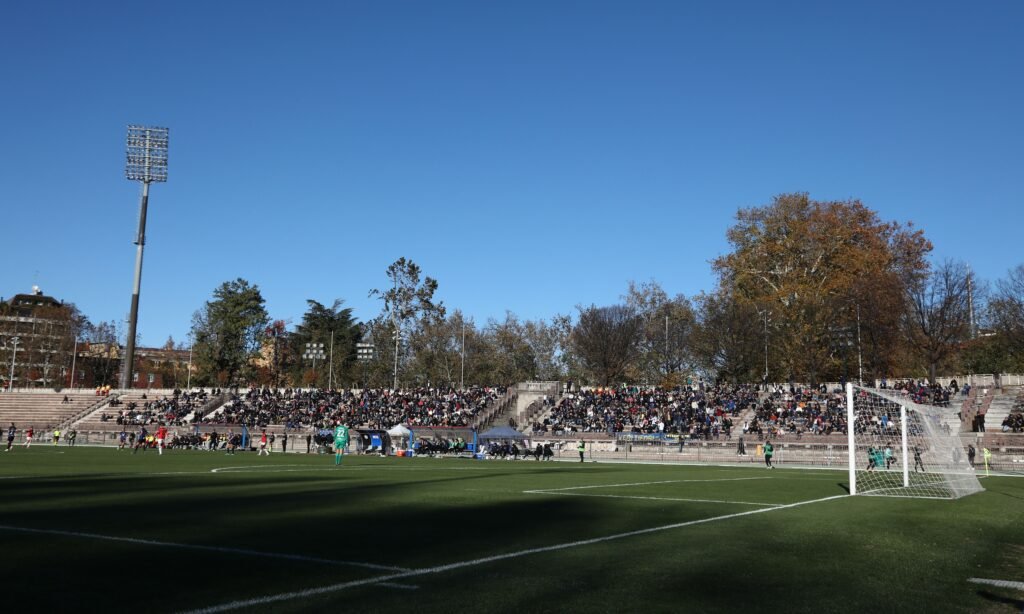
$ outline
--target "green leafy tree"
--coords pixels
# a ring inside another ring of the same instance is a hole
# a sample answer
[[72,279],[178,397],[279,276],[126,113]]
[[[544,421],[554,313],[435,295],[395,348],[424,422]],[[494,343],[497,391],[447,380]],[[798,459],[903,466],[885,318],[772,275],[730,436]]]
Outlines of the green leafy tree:
[[[362,328],[353,317],[351,308],[342,307],[344,301],[338,298],[329,307],[311,299],[307,301],[308,307],[302,321],[288,338],[290,349],[290,355],[301,357],[305,351],[307,343],[323,343],[326,358],[317,362],[315,372],[311,363],[294,362],[291,373],[291,381],[295,383],[307,383],[326,388],[330,382],[336,387],[342,386],[345,382],[355,382],[358,378],[356,372],[356,344],[362,340]],[[333,337],[333,375],[330,371],[331,365],[329,358],[332,335]],[[311,381],[306,382],[306,374],[312,371]]]
[[208,385],[241,385],[247,383],[250,375],[250,361],[258,356],[269,320],[259,288],[240,278],[222,284],[214,290],[212,299],[193,315],[192,330],[198,383]]
[[371,332],[376,348],[375,375],[384,372],[385,361],[393,367],[392,385],[397,387],[399,375],[405,371],[406,364],[413,358],[408,351],[403,352],[403,346],[408,350],[415,335],[420,334],[425,326],[432,325],[445,317],[445,306],[433,298],[439,283],[429,276],[423,277],[421,268],[411,260],[402,257],[389,266],[386,273],[391,283],[389,288],[371,290],[369,295],[380,299],[383,304],[381,313],[371,324]]

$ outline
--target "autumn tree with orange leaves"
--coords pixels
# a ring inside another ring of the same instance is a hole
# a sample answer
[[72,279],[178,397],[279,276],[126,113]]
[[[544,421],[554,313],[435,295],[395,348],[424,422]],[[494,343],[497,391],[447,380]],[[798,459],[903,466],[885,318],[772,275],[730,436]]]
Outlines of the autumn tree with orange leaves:
[[931,243],[912,225],[881,221],[876,213],[857,200],[817,202],[804,193],[777,195],[769,205],[740,210],[726,235],[733,251],[713,261],[721,292],[731,293],[737,302],[749,304],[755,310],[768,310],[771,343],[769,377],[771,381],[799,380],[813,383],[842,377],[857,378],[857,331],[859,322],[865,377],[886,375],[897,369],[903,353],[899,321],[906,308],[906,288],[927,274]]

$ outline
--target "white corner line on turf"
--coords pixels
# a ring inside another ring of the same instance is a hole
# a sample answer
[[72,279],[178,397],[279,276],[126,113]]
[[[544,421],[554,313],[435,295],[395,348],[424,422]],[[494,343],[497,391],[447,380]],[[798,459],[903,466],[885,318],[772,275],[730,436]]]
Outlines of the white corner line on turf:
[[969,582],[994,586],[1002,588],[1007,588],[1024,591],[1024,582],[1018,581],[1013,581],[979,578],[969,578]]
[[42,529],[0,525],[0,530],[25,533],[55,535],[71,537],[182,549],[206,551],[299,561],[366,568],[382,571],[395,571],[406,572],[411,570],[406,568],[353,561],[344,561],[294,554],[268,552],[237,548],[167,542],[147,539],[115,536],[91,533],[51,529]]
[[851,495],[843,494],[807,501],[683,522],[554,545],[517,551],[427,568],[417,569],[358,580],[231,602],[188,611],[186,614],[206,614],[312,597],[367,585],[374,585],[401,579],[437,573],[535,554],[562,550],[707,523],[774,511],[845,498]]
[[561,496],[592,497],[603,498],[630,499],[685,502],[728,504],[768,507],[780,507],[780,504],[723,500],[698,499],[694,498],[675,498],[644,496],[637,496],[581,493],[536,491],[521,491],[525,494],[543,494]]

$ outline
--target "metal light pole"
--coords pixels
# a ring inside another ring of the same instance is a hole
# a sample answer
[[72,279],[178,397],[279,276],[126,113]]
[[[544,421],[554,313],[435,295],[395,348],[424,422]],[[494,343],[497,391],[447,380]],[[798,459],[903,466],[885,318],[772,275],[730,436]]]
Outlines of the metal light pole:
[[303,354],[303,358],[307,360],[312,360],[314,375],[316,370],[316,360],[325,358],[324,345],[321,343],[307,343],[305,346],[305,351]]
[[74,343],[72,366],[71,367],[71,376],[70,387],[72,392],[74,391],[75,383],[75,372],[77,353],[77,347],[78,341],[77,336]]
[[187,385],[186,387],[189,391],[191,388],[190,384],[191,378],[191,371],[193,352],[193,348],[194,342],[190,334],[190,340],[189,355],[187,375]]
[[667,313],[665,316],[665,359],[666,377],[668,377],[669,372],[670,368],[669,345],[669,317]]
[[16,336],[12,336],[9,341],[14,345],[11,361],[11,365],[9,379],[9,386],[8,390],[10,393],[13,389],[14,373],[17,348],[20,341],[20,337]]
[[333,356],[334,334],[334,330],[331,331],[330,352],[329,379],[328,389],[333,391]]
[[461,355],[460,382],[460,390],[464,390],[465,356],[465,323],[463,320],[462,325],[462,332]]
[[769,371],[768,352],[769,345],[768,328],[768,320],[769,310],[767,309],[757,312],[764,317],[764,334],[765,338],[764,345],[765,362],[764,371],[764,376],[763,376],[765,388],[767,389]]
[[863,387],[863,368],[862,355],[861,332],[861,320],[859,303],[857,305],[857,332],[858,354],[859,385]]
[[137,247],[132,298],[129,318],[125,360],[121,380],[121,389],[129,389],[133,372],[140,289],[148,202],[149,186],[150,182],[167,182],[168,144],[168,128],[163,128],[129,125],[127,134],[126,165],[126,177],[130,180],[143,182],[137,236],[134,242]]
[[397,391],[397,381],[398,359],[399,343],[400,337],[400,333],[399,329],[396,324],[394,333],[395,337],[394,369],[393,384],[393,390]]

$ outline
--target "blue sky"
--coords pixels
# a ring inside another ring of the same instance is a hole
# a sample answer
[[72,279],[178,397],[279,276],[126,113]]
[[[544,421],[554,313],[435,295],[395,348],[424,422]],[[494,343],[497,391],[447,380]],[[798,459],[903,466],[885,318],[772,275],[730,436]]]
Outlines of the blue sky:
[[1024,3],[1008,0],[985,2],[436,2],[8,2],[0,26],[0,206],[4,249],[0,294],[8,296],[39,284],[46,293],[75,302],[94,321],[125,318],[130,300],[139,186],[124,179],[124,132],[130,122],[171,128],[169,182],[152,187],[139,323],[144,345],[186,339],[191,316],[221,282],[241,276],[260,286],[272,317],[300,321],[307,297],[326,303],[342,297],[360,319],[371,319],[381,308],[368,289],[386,285],[385,268],[400,256],[410,257],[440,282],[439,297],[479,321],[511,311],[529,319],[570,312],[576,304],[616,302],[630,280],[656,279],[671,293],[694,295],[715,285],[708,261],[727,250],[724,234],[738,208],[766,204],[776,194],[802,190],[819,199],[860,198],[884,219],[915,222],[935,244],[935,256],[968,260],[981,276],[992,281],[1023,260],[1024,157]]

